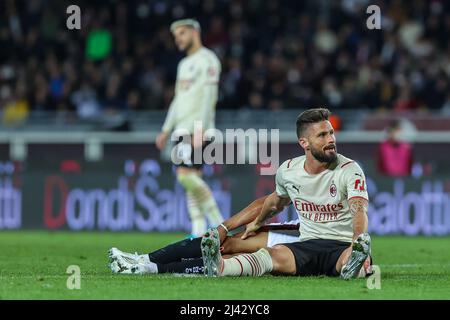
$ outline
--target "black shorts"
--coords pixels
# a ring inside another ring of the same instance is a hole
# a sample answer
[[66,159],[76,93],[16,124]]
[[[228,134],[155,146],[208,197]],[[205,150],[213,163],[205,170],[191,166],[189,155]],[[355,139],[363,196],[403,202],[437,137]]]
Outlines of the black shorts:
[[[192,136],[180,136],[176,144],[175,156],[176,162],[173,164],[178,167],[184,167],[198,169],[198,170],[202,169],[204,163],[203,154],[204,150],[208,144],[209,144],[213,141],[208,141],[204,142],[200,150],[195,150],[192,143],[193,139]],[[200,156],[199,159],[195,159],[195,155],[196,151]]]
[[335,277],[339,275],[335,267],[340,256],[344,250],[350,247],[351,243],[334,240],[316,239],[299,242],[282,244],[290,249],[294,255],[296,263],[296,276],[314,276],[323,275]]

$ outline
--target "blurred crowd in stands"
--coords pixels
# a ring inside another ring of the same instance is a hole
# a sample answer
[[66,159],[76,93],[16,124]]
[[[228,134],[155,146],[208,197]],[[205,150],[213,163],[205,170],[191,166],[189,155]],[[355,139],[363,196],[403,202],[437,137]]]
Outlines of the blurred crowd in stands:
[[[66,25],[68,1],[32,0],[1,0],[0,5],[0,109],[4,123],[13,123],[25,119],[30,111],[76,111],[79,117],[89,119],[103,114],[134,110],[165,110],[172,99],[177,63],[183,56],[175,47],[169,26],[172,21],[184,17],[193,17],[200,20],[204,45],[214,50],[221,59],[223,69],[218,109],[264,109],[277,110],[325,105],[334,111],[341,109],[368,109],[393,111],[430,110],[450,112],[450,2],[442,0],[369,1],[365,0],[305,0],[301,1],[283,0],[189,0],[75,1],[81,7],[81,30],[68,30]],[[368,30],[366,7],[376,3],[382,11],[381,30]]]

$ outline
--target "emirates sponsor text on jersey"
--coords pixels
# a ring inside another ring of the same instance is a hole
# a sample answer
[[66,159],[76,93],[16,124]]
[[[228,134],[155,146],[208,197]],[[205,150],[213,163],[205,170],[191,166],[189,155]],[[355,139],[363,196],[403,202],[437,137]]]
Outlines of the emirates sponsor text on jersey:
[[301,214],[305,218],[317,222],[335,221],[338,217],[338,210],[342,210],[345,206],[341,203],[335,204],[317,204],[309,202],[303,202],[298,199],[294,200],[294,205],[299,214]]

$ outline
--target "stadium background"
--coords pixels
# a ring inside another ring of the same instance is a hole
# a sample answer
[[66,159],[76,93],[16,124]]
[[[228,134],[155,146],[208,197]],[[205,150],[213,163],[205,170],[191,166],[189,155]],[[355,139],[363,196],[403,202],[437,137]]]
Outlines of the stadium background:
[[[339,151],[358,161],[369,176],[368,188],[372,201],[370,217],[372,233],[450,234],[450,186],[448,161],[450,150],[450,99],[449,88],[450,58],[448,44],[450,21],[447,2],[441,1],[413,1],[410,6],[401,1],[377,1],[382,11],[382,30],[366,29],[366,1],[142,1],[76,2],[82,10],[81,30],[67,30],[66,25],[68,1],[30,1],[5,1],[1,2],[0,105],[2,121],[0,128],[0,151],[1,196],[0,229],[29,228],[165,231],[189,229],[189,220],[184,205],[183,193],[175,181],[167,155],[160,157],[153,144],[172,96],[177,63],[182,56],[175,48],[168,26],[175,18],[194,16],[201,22],[204,44],[218,54],[223,66],[217,115],[217,128],[278,128],[281,136],[280,162],[298,154],[293,119],[304,108],[327,105],[337,117]],[[273,190],[273,178],[259,175],[255,165],[215,165],[205,169],[224,215],[228,216],[255,198]],[[377,172],[377,146],[384,138],[384,129],[393,117],[406,122],[405,137],[414,143],[414,166],[410,177],[393,179]],[[280,219],[294,216],[289,210]]]
[[[280,129],[280,162],[301,152],[296,144],[294,118],[305,108],[325,105],[334,112],[339,152],[358,161],[366,172],[370,199],[370,232],[375,235],[442,236],[450,234],[450,52],[448,37],[450,30],[449,2],[443,1],[370,1],[362,0],[323,1],[255,1],[210,0],[166,1],[147,0],[125,1],[6,1],[0,3],[0,229],[26,233],[30,230],[189,232],[190,224],[181,187],[177,183],[166,152],[160,155],[154,144],[172,97],[177,63],[184,56],[176,50],[168,27],[173,20],[185,17],[195,17],[201,22],[203,43],[218,54],[223,66],[216,119],[218,128]],[[226,218],[254,199],[274,190],[273,176],[259,176],[258,165],[207,165],[204,173]],[[394,118],[401,120],[404,139],[413,146],[414,162],[410,176],[390,177],[379,172],[377,161],[379,144],[386,138],[386,128]],[[368,4],[379,4],[382,15],[382,30],[369,30],[366,26]],[[81,7],[81,30],[68,30],[66,7],[75,3]],[[279,221],[295,216],[291,207],[278,217]]]

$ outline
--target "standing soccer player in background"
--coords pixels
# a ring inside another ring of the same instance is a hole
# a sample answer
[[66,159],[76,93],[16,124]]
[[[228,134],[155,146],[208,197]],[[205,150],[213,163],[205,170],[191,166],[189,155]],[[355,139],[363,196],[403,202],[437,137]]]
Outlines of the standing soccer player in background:
[[[201,236],[206,232],[207,226],[205,214],[211,225],[218,226],[223,219],[210,189],[201,176],[202,163],[194,163],[194,154],[196,149],[204,148],[203,137],[203,131],[214,127],[215,117],[215,108],[218,96],[218,86],[221,69],[220,61],[214,53],[202,45],[200,34],[200,26],[197,20],[190,19],[184,19],[173,22],[170,28],[174,36],[176,45],[180,51],[186,52],[187,56],[181,60],[178,66],[175,90],[175,96],[171,104],[162,129],[156,140],[156,144],[159,149],[163,149],[172,131],[185,131],[179,137],[177,154],[181,163],[177,165],[177,179],[185,190],[188,208],[192,224],[191,234],[197,237]],[[194,123],[200,121],[202,130],[194,129]]]

